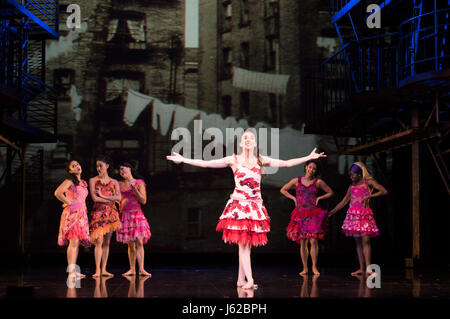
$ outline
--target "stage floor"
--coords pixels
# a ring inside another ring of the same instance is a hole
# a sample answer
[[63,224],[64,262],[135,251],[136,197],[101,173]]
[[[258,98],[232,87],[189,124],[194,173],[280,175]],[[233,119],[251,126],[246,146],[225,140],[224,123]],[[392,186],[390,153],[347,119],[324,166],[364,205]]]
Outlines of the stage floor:
[[255,282],[260,286],[255,290],[244,290],[236,287],[237,273],[235,267],[197,266],[159,266],[146,269],[152,273],[152,277],[122,277],[121,273],[126,272],[125,268],[108,268],[116,277],[96,279],[91,278],[94,269],[81,269],[88,277],[79,281],[79,288],[68,288],[65,269],[52,267],[21,270],[13,269],[3,269],[0,274],[0,298],[25,296],[37,299],[74,297],[83,298],[101,297],[118,298],[136,297],[147,298],[218,298],[222,299],[233,298],[299,298],[306,297],[329,298],[417,298],[450,299],[450,274],[444,270],[439,272],[430,270],[421,272],[408,270],[385,271],[381,273],[380,288],[369,288],[364,277],[350,277],[351,268],[321,269],[321,276],[298,276],[299,269],[292,267],[271,267],[257,266],[253,268]]

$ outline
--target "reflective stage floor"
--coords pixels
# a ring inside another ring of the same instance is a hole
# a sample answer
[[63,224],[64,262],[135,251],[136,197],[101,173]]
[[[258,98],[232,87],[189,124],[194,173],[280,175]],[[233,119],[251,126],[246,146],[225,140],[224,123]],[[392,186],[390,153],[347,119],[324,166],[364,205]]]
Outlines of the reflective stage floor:
[[0,298],[13,297],[32,297],[37,299],[74,297],[81,298],[103,297],[116,298],[213,298],[227,299],[232,298],[300,298],[304,297],[331,298],[384,298],[403,298],[450,299],[450,274],[445,269],[438,272],[430,270],[421,272],[410,270],[383,271],[379,278],[354,277],[350,275],[352,268],[320,269],[321,276],[298,276],[299,269],[292,267],[269,267],[257,266],[253,268],[253,274],[259,289],[253,290],[244,290],[236,287],[237,273],[235,267],[201,266],[159,266],[147,268],[152,274],[152,278],[139,276],[131,277],[122,277],[121,273],[126,272],[125,268],[109,268],[108,270],[116,275],[112,278],[95,279],[91,277],[93,269],[81,269],[88,276],[74,284],[67,284],[67,275],[63,267],[36,268],[23,270],[11,269],[3,269],[0,274]]

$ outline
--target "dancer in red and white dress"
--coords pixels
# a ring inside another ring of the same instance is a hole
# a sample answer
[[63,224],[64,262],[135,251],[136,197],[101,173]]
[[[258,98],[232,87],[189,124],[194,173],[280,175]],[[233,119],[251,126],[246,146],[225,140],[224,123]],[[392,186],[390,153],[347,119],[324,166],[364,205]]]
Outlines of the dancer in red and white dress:
[[197,159],[188,159],[176,153],[166,158],[177,163],[181,162],[195,166],[207,168],[219,168],[230,167],[234,173],[235,183],[235,189],[232,193],[220,218],[216,230],[223,232],[223,240],[227,243],[236,243],[239,247],[239,268],[237,286],[246,289],[253,289],[258,287],[254,283],[252,272],[250,255],[252,246],[261,246],[267,244],[267,234],[270,230],[269,224],[270,220],[266,209],[263,204],[260,190],[261,170],[262,166],[275,167],[290,167],[299,165],[309,160],[324,157],[324,153],[317,153],[315,148],[309,156],[287,160],[280,160],[260,155],[257,146],[255,133],[251,130],[246,130],[240,140],[241,154],[208,161]]

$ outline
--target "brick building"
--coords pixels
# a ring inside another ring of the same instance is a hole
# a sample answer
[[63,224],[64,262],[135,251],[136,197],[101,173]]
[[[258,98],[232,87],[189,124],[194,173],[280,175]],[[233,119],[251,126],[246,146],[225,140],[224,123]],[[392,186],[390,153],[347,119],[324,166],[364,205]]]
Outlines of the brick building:
[[[214,1],[200,0],[200,35],[199,88],[199,108],[212,112],[220,113],[224,117],[232,115],[237,118],[246,118],[252,126],[260,121],[264,121],[275,127],[283,127],[288,124],[300,129],[302,124],[301,89],[302,79],[319,63],[337,50],[337,39],[334,31],[328,24],[331,15],[328,1],[310,0],[306,1],[288,0],[226,0]],[[290,75],[287,95],[278,95],[261,92],[250,92],[234,88],[231,83],[233,65],[252,71]]]

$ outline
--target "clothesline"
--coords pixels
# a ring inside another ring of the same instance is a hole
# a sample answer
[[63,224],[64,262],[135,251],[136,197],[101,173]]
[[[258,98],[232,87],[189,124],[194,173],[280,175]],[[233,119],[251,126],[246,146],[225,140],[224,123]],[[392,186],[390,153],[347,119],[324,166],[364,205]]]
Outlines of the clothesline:
[[[216,113],[210,114],[203,111],[184,107],[185,106],[174,104],[165,104],[158,99],[138,92],[129,88],[128,92],[126,105],[123,118],[124,123],[131,127],[145,108],[150,104],[153,110],[152,121],[152,129],[160,131],[161,135],[165,136],[168,132],[173,119],[173,128],[186,127],[197,117],[202,120],[202,128],[205,130],[212,127],[219,128],[223,133],[228,128],[236,128],[240,127],[245,129],[250,127],[246,119],[242,119],[238,120],[232,116],[223,119],[221,115]],[[260,122],[255,125],[255,129],[262,127],[271,127],[266,122]]]

